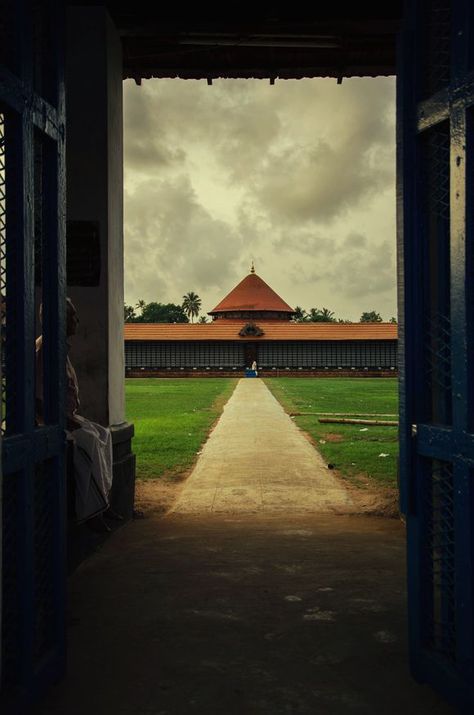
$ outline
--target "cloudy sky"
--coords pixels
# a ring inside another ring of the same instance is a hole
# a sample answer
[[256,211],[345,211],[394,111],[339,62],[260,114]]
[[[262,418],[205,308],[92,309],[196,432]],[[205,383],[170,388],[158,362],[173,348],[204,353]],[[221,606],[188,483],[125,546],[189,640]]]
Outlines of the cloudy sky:
[[202,299],[204,312],[211,309],[248,271],[252,259],[258,272],[291,306],[328,307],[339,317],[358,320],[364,310],[378,310],[387,321],[396,311],[395,250],[395,82],[394,78],[347,79],[339,86],[333,78],[278,82],[273,86],[262,80],[217,80],[209,87],[205,81],[147,80],[140,88],[132,81],[125,81],[125,299],[131,305],[139,300],[181,303],[183,294],[193,289]]

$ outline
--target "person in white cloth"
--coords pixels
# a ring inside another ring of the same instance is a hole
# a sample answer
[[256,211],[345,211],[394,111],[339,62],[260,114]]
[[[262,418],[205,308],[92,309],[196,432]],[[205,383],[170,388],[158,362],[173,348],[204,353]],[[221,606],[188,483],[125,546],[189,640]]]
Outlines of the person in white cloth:
[[[79,415],[77,411],[80,407],[78,382],[75,370],[67,354],[66,363],[66,426],[69,438],[73,443],[73,459],[75,483],[75,506],[76,518],[79,523],[95,517],[100,517],[106,511],[111,518],[122,518],[110,509],[109,496],[112,483],[112,442],[110,430]],[[43,335],[36,339],[36,401],[37,423],[43,424]],[[67,338],[72,337],[76,332],[78,321],[77,312],[71,300],[67,297],[67,311],[66,328]]]

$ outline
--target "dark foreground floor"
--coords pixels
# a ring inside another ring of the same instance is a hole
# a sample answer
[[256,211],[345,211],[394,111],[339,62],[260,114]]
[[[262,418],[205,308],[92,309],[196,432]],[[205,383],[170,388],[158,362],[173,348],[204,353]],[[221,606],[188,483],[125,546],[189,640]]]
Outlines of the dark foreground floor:
[[441,714],[453,712],[429,688],[415,684],[408,675],[404,583],[404,530],[400,522],[375,518],[317,515],[303,518],[227,519],[152,518],[132,523],[114,535],[109,543],[75,573],[70,582],[69,675],[52,693],[39,712],[66,715],[160,715],[194,713],[211,714],[348,713]]

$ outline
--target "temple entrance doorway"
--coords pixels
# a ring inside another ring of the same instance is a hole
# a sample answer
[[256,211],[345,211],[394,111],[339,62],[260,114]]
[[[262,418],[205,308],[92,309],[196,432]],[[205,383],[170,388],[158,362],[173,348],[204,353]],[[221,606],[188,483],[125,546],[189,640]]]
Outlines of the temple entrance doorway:
[[249,342],[251,343],[246,343],[245,348],[245,367],[250,369],[254,361],[258,364],[258,347],[256,343]]

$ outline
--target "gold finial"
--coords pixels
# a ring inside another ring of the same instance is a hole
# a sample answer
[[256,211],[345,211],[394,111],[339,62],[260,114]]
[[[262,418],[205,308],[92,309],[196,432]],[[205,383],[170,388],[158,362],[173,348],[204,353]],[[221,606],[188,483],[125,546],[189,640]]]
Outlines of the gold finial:
[[254,261],[252,260],[250,272],[252,274],[256,273],[255,272]]

